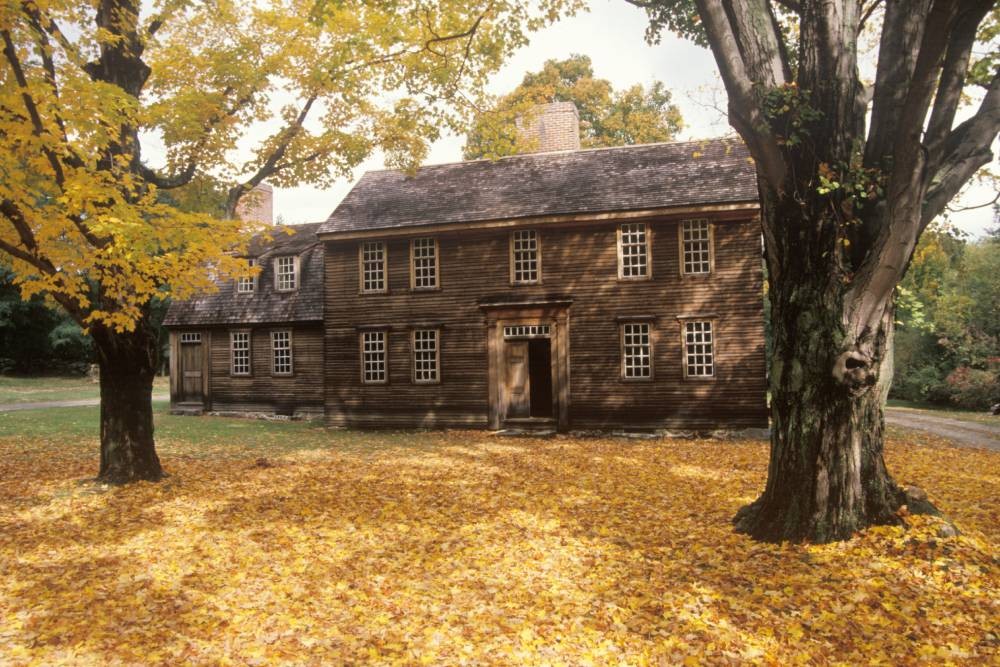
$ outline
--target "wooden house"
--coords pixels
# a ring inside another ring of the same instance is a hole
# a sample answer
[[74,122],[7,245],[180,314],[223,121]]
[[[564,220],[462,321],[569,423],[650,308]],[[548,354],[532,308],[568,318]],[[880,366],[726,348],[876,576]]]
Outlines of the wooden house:
[[317,223],[276,229],[268,239],[258,237],[250,244],[248,260],[262,267],[256,278],[220,283],[216,292],[186,301],[173,301],[164,322],[170,331],[170,390],[172,411],[180,413],[227,412],[271,413],[293,416],[317,416],[323,413],[323,279],[324,249],[316,237]]
[[425,167],[412,174],[392,170],[367,173],[317,232],[325,247],[325,416],[329,426],[360,426],[599,429],[734,429],[766,426],[762,271],[758,197],[753,165],[744,146],[737,139],[579,150],[576,113],[571,104],[550,105],[533,127],[548,152]]
[[[733,139],[580,150],[575,107],[557,102],[528,125],[543,153],[424,167],[411,174],[392,170],[367,172],[326,221],[263,253],[262,289],[245,296],[232,284],[217,294],[173,307],[169,317],[176,370],[172,396],[177,409],[194,400],[213,410],[320,411],[329,426],[709,430],[766,427],[762,269],[758,195],[753,165],[743,144]],[[302,285],[295,293],[277,291],[277,258],[298,256]],[[291,374],[275,373],[275,333],[289,332],[295,369]],[[241,360],[250,356],[253,366],[246,375]]]

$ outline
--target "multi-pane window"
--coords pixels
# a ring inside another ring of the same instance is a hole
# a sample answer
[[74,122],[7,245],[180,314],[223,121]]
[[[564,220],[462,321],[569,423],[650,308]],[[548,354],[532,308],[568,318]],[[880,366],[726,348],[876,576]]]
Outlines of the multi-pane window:
[[413,240],[411,244],[412,289],[432,289],[438,287],[437,244],[434,238],[419,238]]
[[231,347],[231,375],[251,375],[251,334],[247,331],[235,331],[230,333]]
[[361,270],[362,292],[376,293],[386,291],[386,255],[385,244],[380,241],[363,242],[361,249]]
[[[255,292],[256,280],[256,276],[249,276],[247,277],[240,277],[237,281],[237,293],[242,294],[249,294]],[[255,265],[255,260],[251,259],[248,260],[248,264],[252,269]]]
[[433,383],[439,381],[439,331],[434,329],[427,330],[414,330],[413,335],[413,363],[414,383]]
[[292,347],[291,332],[287,330],[271,331],[272,365],[272,373],[275,375],[289,375],[293,373]]
[[386,331],[369,331],[362,333],[362,379],[364,383],[369,384],[385,383],[387,379],[387,356]]
[[688,220],[681,223],[682,266],[684,274],[694,274],[709,273],[711,269],[711,232],[709,222],[705,220]]
[[180,341],[183,344],[201,344],[201,332],[188,332],[181,334]]
[[275,258],[275,286],[278,291],[290,291],[297,289],[296,258],[293,256],[284,256]]
[[512,282],[516,284],[533,283],[539,282],[540,270],[539,245],[537,232],[533,230],[519,230],[512,233],[511,238],[511,266]]
[[685,321],[684,326],[685,373],[686,377],[714,377],[714,346],[713,323],[709,321]]
[[645,223],[628,223],[620,225],[619,236],[619,278],[644,278],[649,276],[649,243],[647,227]]
[[652,375],[652,366],[651,347],[650,324],[646,322],[637,322],[622,324],[622,341],[623,375],[625,379],[650,379]]

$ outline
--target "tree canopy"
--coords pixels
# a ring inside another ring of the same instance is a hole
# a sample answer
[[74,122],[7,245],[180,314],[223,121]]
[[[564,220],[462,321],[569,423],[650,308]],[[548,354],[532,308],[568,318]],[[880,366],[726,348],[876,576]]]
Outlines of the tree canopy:
[[576,105],[580,119],[581,147],[590,148],[659,142],[672,140],[683,126],[680,110],[671,102],[671,95],[662,82],[657,81],[647,88],[639,84],[616,91],[609,80],[596,78],[590,56],[576,54],[562,60],[548,60],[540,71],[527,73],[519,86],[493,103],[489,111],[481,115],[468,135],[464,153],[466,159],[486,157],[494,158],[519,152],[526,147],[520,146],[516,125],[516,117],[530,114],[536,104],[569,100]]

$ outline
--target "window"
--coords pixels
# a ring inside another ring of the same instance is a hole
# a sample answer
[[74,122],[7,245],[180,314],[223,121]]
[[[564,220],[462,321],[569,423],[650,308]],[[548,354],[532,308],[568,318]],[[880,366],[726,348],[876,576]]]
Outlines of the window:
[[433,238],[419,238],[411,241],[411,285],[413,289],[433,289],[438,287],[437,248],[437,241]]
[[537,233],[533,230],[521,230],[511,233],[511,281],[515,284],[527,284],[540,282],[540,266],[539,245]]
[[[249,294],[254,292],[257,284],[257,276],[250,276],[248,277],[242,277],[237,280],[237,294]],[[248,259],[248,265],[252,268],[256,265],[256,261],[253,259]]]
[[235,331],[230,334],[231,347],[231,374],[235,376],[247,376],[251,374],[251,334],[247,331]]
[[439,330],[429,329],[431,330],[414,330],[412,344],[413,354],[413,370],[415,383],[435,383],[439,381]]
[[364,242],[360,247],[361,261],[361,273],[362,293],[386,293],[386,258],[385,243],[378,241]]
[[546,338],[550,336],[550,325],[512,325],[503,327],[503,334],[504,338]]
[[681,223],[681,232],[682,274],[704,274],[710,272],[712,263],[711,238],[711,230],[708,220],[688,220]]
[[619,249],[619,278],[626,279],[638,279],[650,277],[649,241],[647,228],[645,223],[627,223],[620,226],[618,235]]
[[189,332],[187,333],[182,333],[180,337],[180,342],[183,344],[201,344],[201,332]]
[[621,336],[622,343],[623,375],[624,379],[651,379],[652,373],[650,323],[640,322],[638,323],[626,323],[622,325]]
[[362,333],[362,381],[367,384],[379,384],[387,382],[386,331],[370,331]]
[[684,326],[684,333],[685,377],[714,377],[714,346],[713,323],[709,321],[685,321]]
[[272,365],[272,374],[277,375],[291,375],[293,371],[292,348],[291,332],[287,330],[271,331]]
[[275,258],[275,289],[278,291],[291,291],[297,289],[297,258],[294,256],[284,256]]

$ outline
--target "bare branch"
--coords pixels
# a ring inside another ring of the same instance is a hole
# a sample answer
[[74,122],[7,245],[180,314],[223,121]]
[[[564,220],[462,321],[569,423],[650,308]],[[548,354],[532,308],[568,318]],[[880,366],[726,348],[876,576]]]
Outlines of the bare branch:
[[883,4],[884,0],[872,0],[868,6],[863,8],[860,17],[857,29],[857,33],[860,33],[877,8]]
[[953,207],[949,205],[946,207],[949,212],[961,212],[989,207],[990,207],[1000,201],[1000,191],[991,200],[985,203],[977,205],[969,206]]

